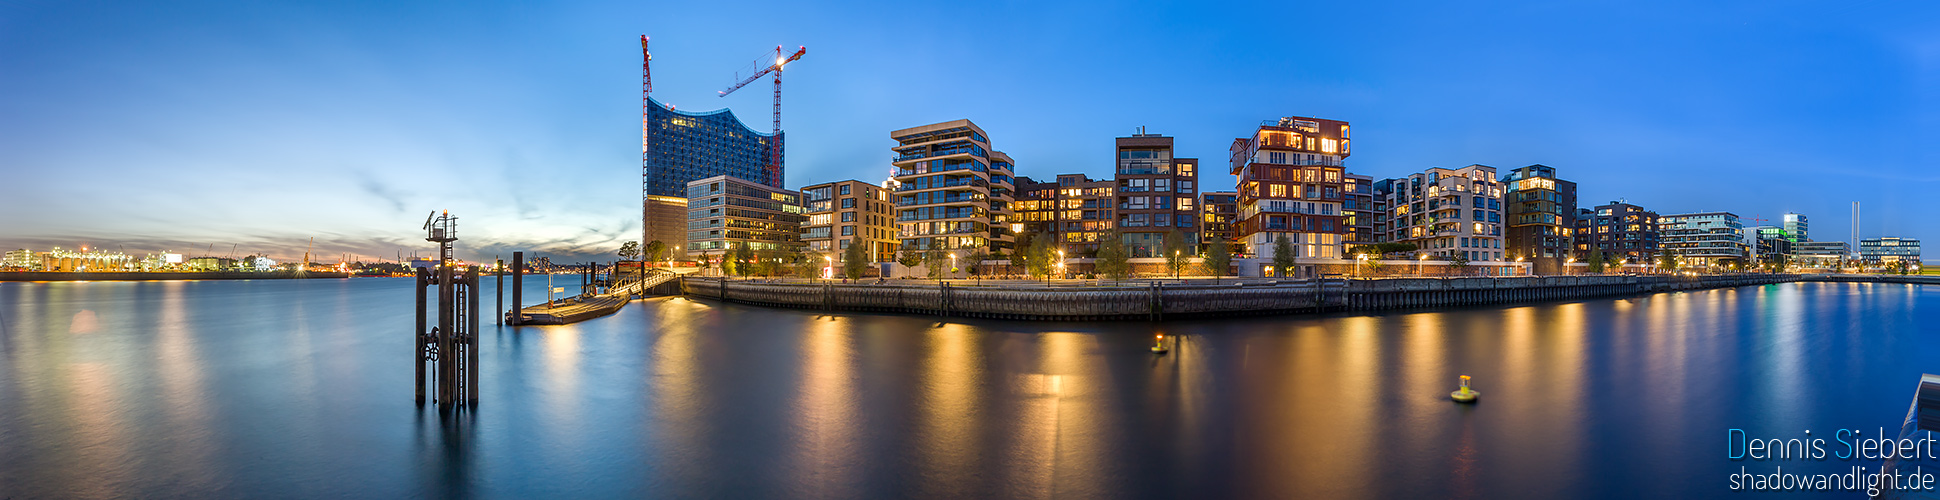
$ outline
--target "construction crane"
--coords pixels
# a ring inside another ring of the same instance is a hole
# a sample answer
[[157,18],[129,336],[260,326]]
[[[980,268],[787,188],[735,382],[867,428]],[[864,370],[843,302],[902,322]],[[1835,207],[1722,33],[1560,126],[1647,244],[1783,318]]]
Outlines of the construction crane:
[[651,196],[650,141],[649,143],[650,118],[649,107],[651,102],[649,97],[652,88],[650,74],[651,55],[648,49],[649,36],[642,34],[640,40],[643,56],[642,130],[642,235],[641,244],[644,245],[652,239]]
[[314,247],[314,237],[310,237],[309,244],[304,255],[301,270],[305,271],[309,268],[310,262],[310,254]]
[[[781,118],[781,75],[785,65],[801,58],[806,53],[805,46],[798,47],[797,51],[791,55],[784,56],[782,46],[776,46],[774,62],[739,81],[719,94],[724,97],[763,76],[772,73],[774,85],[773,108],[773,134],[770,138],[770,151],[767,169],[770,182],[776,187],[781,187],[781,140],[779,133]],[[762,62],[757,60],[756,67],[760,67]]]

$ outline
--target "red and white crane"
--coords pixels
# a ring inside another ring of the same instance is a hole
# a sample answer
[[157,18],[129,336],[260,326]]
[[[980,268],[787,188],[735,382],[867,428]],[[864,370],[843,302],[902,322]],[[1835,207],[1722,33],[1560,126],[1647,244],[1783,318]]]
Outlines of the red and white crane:
[[[724,97],[765,75],[772,73],[774,85],[773,108],[773,135],[770,140],[770,151],[767,169],[770,182],[781,188],[781,141],[779,135],[781,119],[781,76],[785,65],[801,58],[806,53],[805,46],[798,47],[797,51],[791,55],[784,56],[783,49],[779,44],[775,50],[775,57],[772,64],[760,69],[735,83],[719,94]],[[756,67],[760,67],[762,62],[757,62]]]

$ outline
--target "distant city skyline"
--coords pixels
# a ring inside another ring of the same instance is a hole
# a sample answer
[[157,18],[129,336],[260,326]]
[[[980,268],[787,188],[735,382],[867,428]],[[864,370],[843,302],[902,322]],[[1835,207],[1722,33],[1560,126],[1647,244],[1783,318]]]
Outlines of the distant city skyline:
[[[1438,167],[1547,165],[1578,186],[1579,208],[1622,199],[1661,214],[1731,211],[1753,225],[1777,225],[1786,211],[1810,216],[1817,240],[1847,240],[1850,202],[1862,202],[1861,237],[1937,238],[1922,202],[1940,185],[1940,151],[1929,142],[1940,126],[1940,40],[1924,24],[1940,7],[1867,4],[1836,9],[1804,2],[1711,5],[1612,3],[1561,6],[1383,5],[1124,6],[1112,3],[977,7],[859,4],[638,5],[632,4],[425,6],[221,3],[190,5],[48,3],[0,6],[0,193],[0,249],[92,246],[129,252],[265,253],[278,260],[298,259],[315,236],[315,256],[433,254],[417,229],[427,211],[448,210],[459,216],[459,256],[476,259],[522,250],[564,258],[613,259],[613,250],[639,234],[638,35],[653,37],[655,98],[685,110],[730,109],[753,129],[767,131],[768,92],[716,97],[747,64],[781,44],[809,49],[787,72],[784,100],[788,188],[851,179],[879,182],[890,173],[889,131],[964,117],[991,131],[995,147],[1015,157],[1018,176],[1046,180],[1071,172],[1110,178],[1113,141],[1139,128],[1176,138],[1177,155],[1204,160],[1201,191],[1232,191],[1225,148],[1266,120],[1298,115],[1350,121],[1357,135],[1347,171],[1383,180]],[[918,24],[945,17],[956,30]]]

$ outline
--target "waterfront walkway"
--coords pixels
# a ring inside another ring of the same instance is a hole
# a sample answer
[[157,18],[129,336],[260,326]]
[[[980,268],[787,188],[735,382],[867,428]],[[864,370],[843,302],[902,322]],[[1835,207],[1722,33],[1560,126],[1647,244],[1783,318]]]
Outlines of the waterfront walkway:
[[1881,275],[1807,275],[1754,273],[1715,275],[1594,275],[1525,277],[1246,279],[1135,280],[1112,282],[1089,280],[1024,281],[1020,280],[864,280],[858,284],[827,280],[747,280],[693,277],[680,279],[681,293],[689,297],[768,306],[836,311],[877,312],[1032,320],[1171,319],[1194,317],[1388,310],[1553,301],[1806,281],[1851,281],[1940,284],[1940,277]]

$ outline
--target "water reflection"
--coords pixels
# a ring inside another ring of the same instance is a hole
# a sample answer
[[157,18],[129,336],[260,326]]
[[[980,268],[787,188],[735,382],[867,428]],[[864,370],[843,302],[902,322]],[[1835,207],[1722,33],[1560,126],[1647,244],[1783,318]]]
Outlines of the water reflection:
[[[484,411],[450,413],[411,405],[408,342],[410,281],[352,280],[343,284],[203,282],[130,286],[0,284],[0,402],[0,496],[327,497],[608,497],[1363,498],[1702,497],[1714,494],[1725,462],[1716,458],[1715,434],[1734,426],[1783,429],[1895,425],[1906,409],[1906,384],[1940,343],[1915,319],[1933,317],[1936,297],[1918,287],[1803,284],[1550,304],[1377,315],[1189,321],[1048,324],[778,310],[683,299],[641,300],[615,316],[568,327],[514,329],[482,352]],[[1454,405],[1446,397],[1461,374],[1473,375],[1484,397],[1476,406]],[[98,331],[68,334],[76,313],[95,310]],[[1175,337],[1172,353],[1157,357],[1147,350],[1155,330]]]

